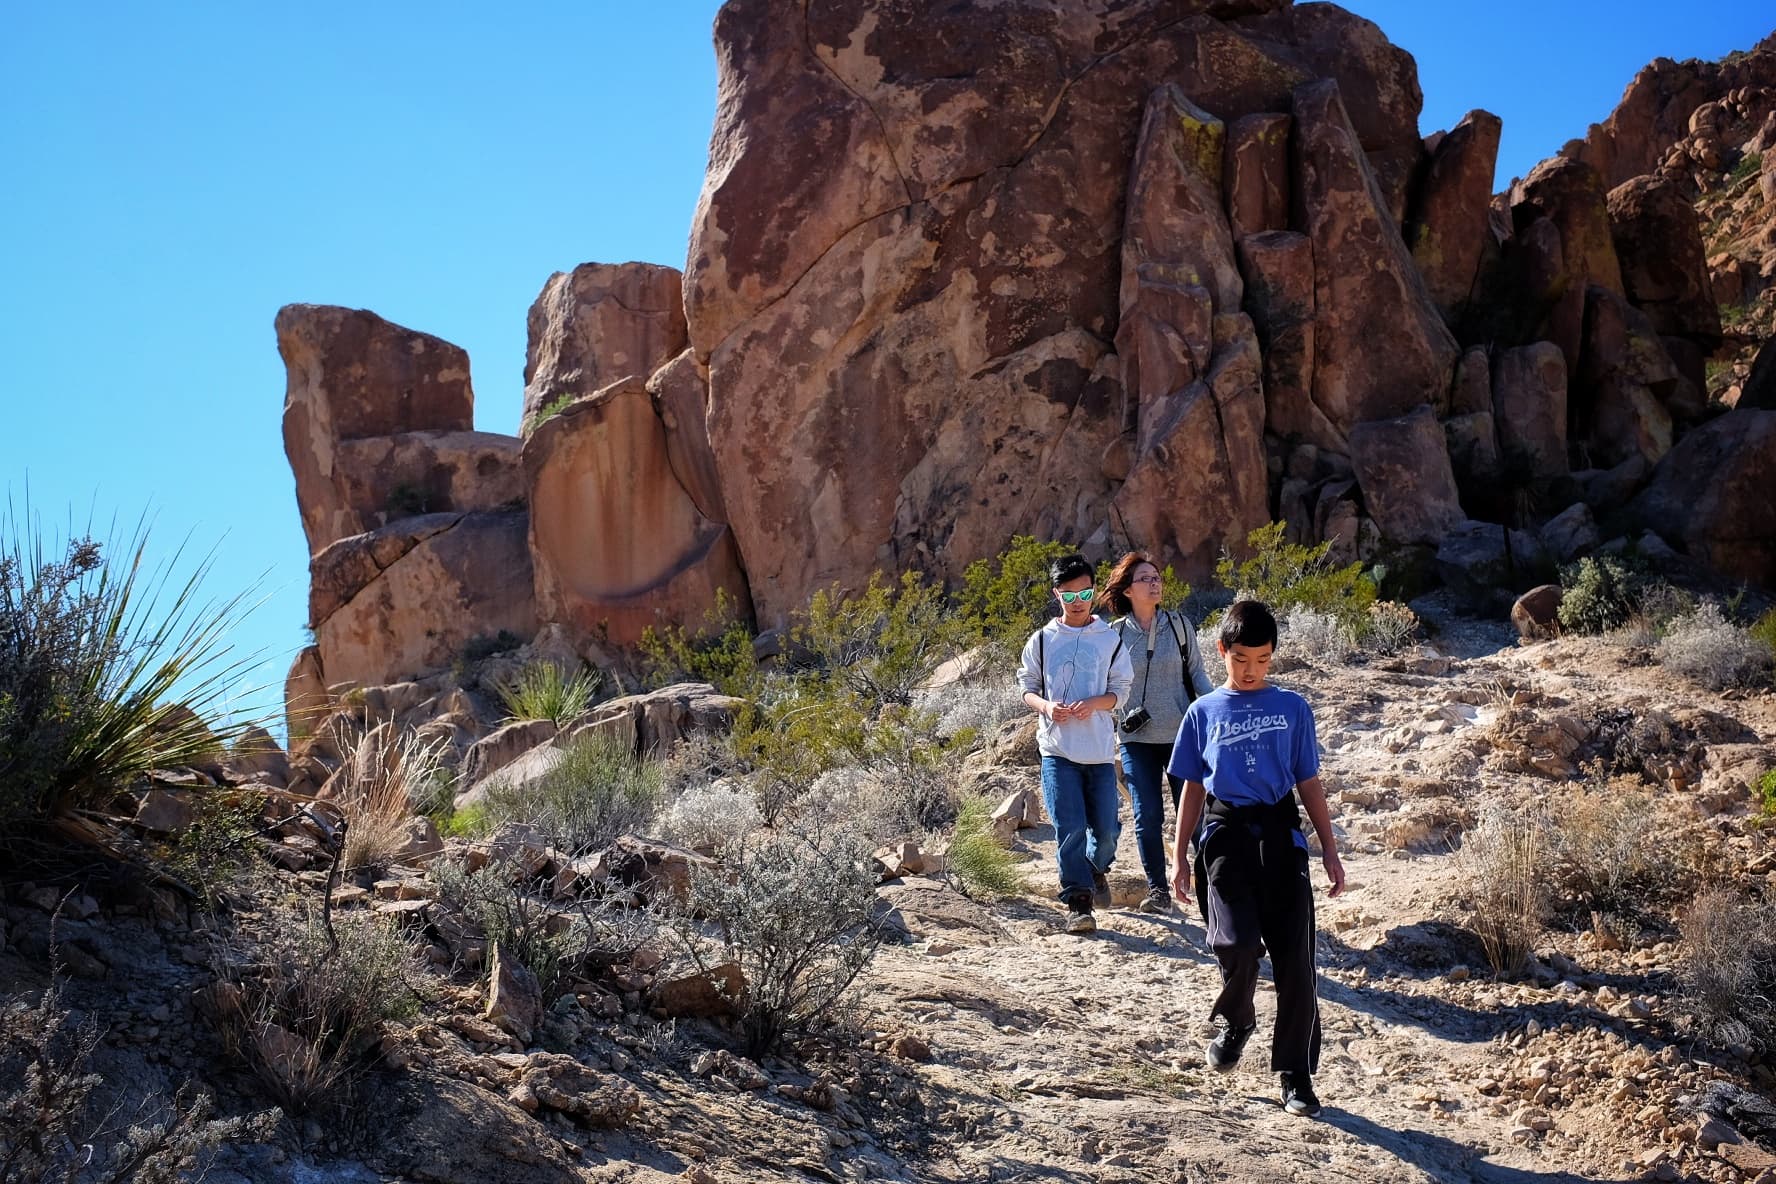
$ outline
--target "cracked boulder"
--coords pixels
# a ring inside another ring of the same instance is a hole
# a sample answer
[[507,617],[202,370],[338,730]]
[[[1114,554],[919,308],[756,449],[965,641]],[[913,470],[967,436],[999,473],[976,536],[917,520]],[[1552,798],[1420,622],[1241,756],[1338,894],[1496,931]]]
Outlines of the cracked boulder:
[[315,674],[320,685],[382,686],[450,667],[472,640],[504,632],[527,639],[537,628],[527,536],[528,516],[522,511],[422,515],[336,542],[311,559],[310,624],[315,634]]
[[569,272],[552,274],[530,309],[522,423],[527,435],[545,411],[566,401],[592,393],[621,379],[651,374],[687,346],[680,273],[675,268],[643,263],[606,264],[586,263]]

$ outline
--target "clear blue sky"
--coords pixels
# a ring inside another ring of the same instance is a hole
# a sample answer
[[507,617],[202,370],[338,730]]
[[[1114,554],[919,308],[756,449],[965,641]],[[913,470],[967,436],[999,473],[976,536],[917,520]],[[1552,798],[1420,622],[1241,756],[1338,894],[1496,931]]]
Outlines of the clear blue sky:
[[[279,433],[284,380],[271,326],[276,308],[297,301],[360,306],[465,346],[473,362],[479,429],[515,432],[520,412],[526,310],[548,274],[587,261],[644,260],[682,266],[714,109],[713,0],[558,0],[521,5],[378,3],[374,4],[8,4],[0,29],[0,477],[53,519],[153,515],[163,550],[185,537],[220,548],[213,590],[226,595],[263,576],[267,598],[238,640],[266,657],[259,676],[278,695],[306,617],[306,553]],[[1419,61],[1427,134],[1482,106],[1504,117],[1499,185],[1608,114],[1635,71],[1655,56],[1712,58],[1752,44],[1776,25],[1768,0],[1694,3],[1352,0]]]

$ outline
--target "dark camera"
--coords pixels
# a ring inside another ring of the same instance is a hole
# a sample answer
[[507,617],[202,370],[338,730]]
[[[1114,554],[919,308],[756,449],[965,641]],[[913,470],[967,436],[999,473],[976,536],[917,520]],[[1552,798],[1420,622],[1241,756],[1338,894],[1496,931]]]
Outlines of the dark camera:
[[1139,706],[1133,710],[1126,713],[1120,721],[1120,729],[1124,732],[1132,733],[1140,730],[1150,721],[1151,715],[1144,706]]

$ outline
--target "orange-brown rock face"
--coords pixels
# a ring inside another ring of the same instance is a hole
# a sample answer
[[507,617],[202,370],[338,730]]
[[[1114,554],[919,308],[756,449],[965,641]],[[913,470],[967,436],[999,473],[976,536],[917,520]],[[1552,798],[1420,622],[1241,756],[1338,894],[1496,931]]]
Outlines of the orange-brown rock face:
[[1488,238],[1488,212],[1503,121],[1486,111],[1472,111],[1438,143],[1426,170],[1406,237],[1432,300],[1452,327],[1461,324],[1475,291]]
[[528,435],[541,411],[553,404],[592,393],[623,378],[649,375],[687,346],[680,273],[674,268],[642,263],[610,264],[586,263],[569,272],[552,274],[530,310],[523,413],[524,430]]
[[727,527],[704,516],[673,470],[666,429],[642,380],[631,378],[579,400],[539,425],[523,446],[530,510],[529,534],[538,608],[544,620],[565,624],[581,639],[606,638],[615,644],[632,644],[647,627],[668,624],[698,625],[723,591],[742,609],[749,603],[746,583]]
[[[1273,1],[1011,7],[818,0],[805,10],[785,0],[732,0],[716,21],[721,100],[685,277],[690,342],[708,371],[708,435],[724,502],[762,621],[775,621],[821,583],[861,584],[873,569],[918,566],[947,577],[1018,532],[1110,545],[1137,541],[1193,568],[1267,512],[1262,464],[1252,488],[1234,478],[1262,448],[1263,362],[1241,306],[1242,277],[1224,209],[1235,200],[1242,233],[1261,234],[1286,216],[1287,162],[1270,149],[1299,85],[1330,76],[1346,88],[1345,174],[1374,214],[1371,242],[1400,264],[1393,304],[1375,314],[1421,341],[1387,366],[1380,397],[1353,389],[1360,348],[1322,345],[1342,400],[1332,441],[1366,414],[1395,414],[1445,394],[1455,352],[1398,236],[1408,180],[1423,154],[1415,121],[1421,100],[1411,62],[1370,24],[1331,6],[1294,7]],[[1154,93],[1169,85],[1194,112],[1176,118],[1223,128],[1193,170],[1170,183],[1177,198],[1149,241],[1124,242],[1132,202],[1142,125]],[[1156,485],[1141,464],[1161,464],[1151,424],[1181,472]],[[1335,335],[1363,319],[1346,301],[1333,312]],[[1228,149],[1226,125],[1265,115]],[[1117,512],[1139,506],[1144,521],[1117,521]]]
[[279,348],[287,368],[287,386],[283,427],[286,451],[296,479],[298,502],[312,555],[342,537],[371,529],[376,476],[352,468],[354,458],[341,455],[342,443],[411,432],[468,433],[473,430],[473,399],[467,355],[458,347],[433,336],[405,329],[369,312],[327,306],[291,305],[280,310],[275,321]]

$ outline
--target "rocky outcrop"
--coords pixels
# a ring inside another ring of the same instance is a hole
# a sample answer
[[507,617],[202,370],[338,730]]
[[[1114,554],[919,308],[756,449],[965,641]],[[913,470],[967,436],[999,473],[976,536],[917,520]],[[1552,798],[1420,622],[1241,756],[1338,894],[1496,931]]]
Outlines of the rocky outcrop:
[[1422,406],[1407,416],[1357,425],[1351,432],[1351,452],[1357,480],[1370,514],[1385,538],[1395,542],[1436,545],[1450,529],[1467,519],[1461,508],[1443,430],[1430,406]]
[[1655,331],[1662,336],[1689,338],[1709,352],[1721,343],[1720,315],[1712,291],[1695,209],[1676,182],[1653,176],[1641,176],[1610,190],[1607,201],[1612,235],[1621,269],[1626,297],[1647,316]]
[[551,275],[530,310],[522,422],[528,435],[546,410],[628,378],[649,376],[688,345],[680,273],[674,268],[642,263],[609,264],[585,263],[570,272]]
[[1402,415],[1422,403],[1445,409],[1459,347],[1435,309],[1365,155],[1336,85],[1326,79],[1299,87],[1294,94],[1295,219],[1312,242],[1315,273],[1315,356],[1311,398],[1334,430],[1345,436],[1356,423]]
[[1683,547],[1690,555],[1730,579],[1746,581],[1762,587],[1776,587],[1776,503],[1768,496],[1769,474],[1776,471],[1776,410],[1736,410],[1688,433],[1661,462],[1650,484],[1631,507],[1641,521],[1665,540]]
[[[1615,251],[1605,192],[1596,171],[1583,163],[1556,157],[1539,163],[1526,178],[1513,183],[1509,195],[1512,223],[1520,237],[1535,227],[1536,245],[1531,249],[1543,258],[1531,263],[1529,289],[1539,297],[1545,292],[1550,305],[1541,324],[1533,326],[1534,339],[1553,341],[1564,353],[1569,373],[1579,371],[1587,288],[1594,286],[1619,296],[1623,291],[1620,267]],[[1509,293],[1499,293],[1497,299],[1509,299]]]
[[1521,474],[1542,477],[1564,475],[1568,469],[1567,414],[1567,373],[1563,354],[1552,342],[1542,342],[1503,351],[1493,367],[1492,416],[1502,459]]
[[520,512],[425,515],[337,542],[315,557],[311,565],[310,618],[325,684],[380,685],[450,666],[472,639],[505,631],[521,639],[533,634],[536,626],[526,514]]
[[1438,141],[1419,186],[1415,206],[1405,235],[1432,302],[1452,328],[1462,323],[1478,282],[1481,264],[1488,242],[1488,218],[1502,122],[1495,114],[1474,110]]
[[309,305],[289,305],[278,311],[275,327],[288,378],[283,423],[284,445],[296,479],[298,503],[311,554],[344,537],[372,528],[364,515],[377,509],[374,497],[351,483],[366,474],[348,471],[341,444],[414,432],[467,433],[473,430],[473,396],[465,351],[436,337],[400,327],[368,311]]
[[750,600],[729,529],[705,516],[677,478],[670,458],[665,427],[641,379],[629,378],[575,402],[536,427],[522,449],[529,504],[529,557],[534,561],[536,601],[541,619],[564,625],[579,638],[632,645],[648,627],[701,622],[724,593],[741,612]]

